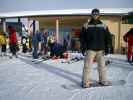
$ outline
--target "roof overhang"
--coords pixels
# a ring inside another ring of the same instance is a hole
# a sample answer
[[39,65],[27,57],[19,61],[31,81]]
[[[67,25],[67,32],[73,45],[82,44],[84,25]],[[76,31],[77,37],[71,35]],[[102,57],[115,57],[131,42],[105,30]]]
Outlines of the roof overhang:
[[[22,17],[30,17],[34,16],[32,17],[39,16],[60,16],[64,15],[62,16],[71,15],[89,15],[91,14],[91,10],[93,9],[67,9],[63,10],[46,10],[30,11],[24,11],[14,12],[10,12],[0,13],[0,18],[7,18]],[[133,12],[133,8],[102,8],[100,9],[101,15],[114,15],[119,16],[124,15],[128,15],[128,12]]]

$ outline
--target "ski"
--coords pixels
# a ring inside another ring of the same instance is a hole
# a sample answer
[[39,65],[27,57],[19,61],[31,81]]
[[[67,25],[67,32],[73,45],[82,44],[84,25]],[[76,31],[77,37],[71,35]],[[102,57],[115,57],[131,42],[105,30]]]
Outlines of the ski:
[[50,59],[49,57],[43,57],[40,59],[35,60],[31,61],[35,63],[33,64],[38,64],[42,62]]

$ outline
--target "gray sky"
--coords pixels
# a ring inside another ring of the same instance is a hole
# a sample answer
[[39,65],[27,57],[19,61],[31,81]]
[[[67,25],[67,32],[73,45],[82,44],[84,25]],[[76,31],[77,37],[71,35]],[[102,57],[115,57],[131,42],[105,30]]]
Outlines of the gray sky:
[[80,9],[97,8],[133,8],[133,0],[0,0],[0,12],[18,11],[33,10],[43,10],[60,9]]

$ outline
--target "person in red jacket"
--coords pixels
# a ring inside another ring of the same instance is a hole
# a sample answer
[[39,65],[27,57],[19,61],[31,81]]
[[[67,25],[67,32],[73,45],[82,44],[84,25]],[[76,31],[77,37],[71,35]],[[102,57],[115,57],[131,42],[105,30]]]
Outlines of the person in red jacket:
[[128,56],[128,61],[133,61],[133,28],[131,28],[123,37],[124,41],[127,42],[128,46],[128,51],[127,58]]
[[14,27],[10,26],[8,26],[9,36],[9,41],[10,51],[12,54],[13,55],[9,57],[12,58],[12,56],[15,56],[17,59],[16,51],[17,53],[17,42],[18,44],[17,40],[16,31]]

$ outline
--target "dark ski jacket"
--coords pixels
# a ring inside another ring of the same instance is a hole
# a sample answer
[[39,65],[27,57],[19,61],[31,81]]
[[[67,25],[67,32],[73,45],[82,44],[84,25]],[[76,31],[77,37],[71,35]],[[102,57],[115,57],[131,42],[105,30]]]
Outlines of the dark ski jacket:
[[101,50],[105,50],[105,48],[109,48],[110,47],[112,43],[111,39],[111,35],[108,29],[108,27],[99,20],[97,20],[91,19],[90,22],[85,23],[81,30],[80,37],[81,49],[85,51],[86,50],[96,50],[94,51]]

